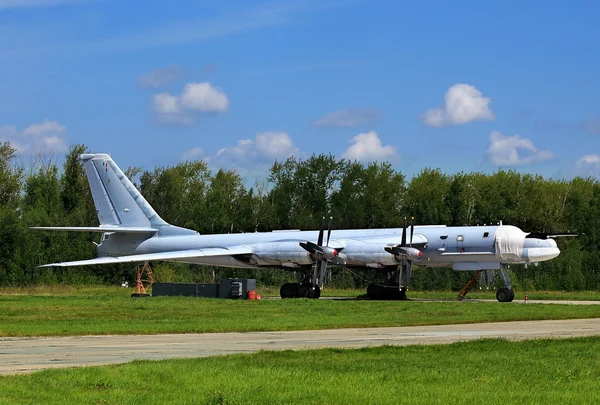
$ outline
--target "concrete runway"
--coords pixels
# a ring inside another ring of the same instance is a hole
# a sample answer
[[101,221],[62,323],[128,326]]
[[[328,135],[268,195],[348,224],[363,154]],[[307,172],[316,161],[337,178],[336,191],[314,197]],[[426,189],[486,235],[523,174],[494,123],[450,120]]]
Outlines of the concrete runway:
[[200,357],[238,353],[252,353],[260,350],[309,349],[328,347],[352,348],[385,345],[440,344],[488,338],[505,338],[511,340],[543,338],[559,338],[600,335],[600,318],[576,320],[561,320],[445,325],[413,327],[369,328],[274,332],[228,333],[97,336],[37,338],[0,338],[0,374],[26,373],[43,369],[123,363],[138,359],[150,359],[155,360],[171,358]]

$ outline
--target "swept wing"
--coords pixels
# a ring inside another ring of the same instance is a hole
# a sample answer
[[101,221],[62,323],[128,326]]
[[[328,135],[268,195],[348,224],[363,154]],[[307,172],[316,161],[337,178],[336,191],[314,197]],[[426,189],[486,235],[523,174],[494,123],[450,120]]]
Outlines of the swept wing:
[[58,267],[81,266],[101,264],[124,263],[155,261],[175,261],[179,259],[187,259],[199,257],[208,257],[227,256],[245,254],[251,254],[252,250],[248,247],[240,246],[239,247],[221,248],[210,248],[186,250],[144,254],[121,256],[107,256],[86,260],[48,264],[39,267]]

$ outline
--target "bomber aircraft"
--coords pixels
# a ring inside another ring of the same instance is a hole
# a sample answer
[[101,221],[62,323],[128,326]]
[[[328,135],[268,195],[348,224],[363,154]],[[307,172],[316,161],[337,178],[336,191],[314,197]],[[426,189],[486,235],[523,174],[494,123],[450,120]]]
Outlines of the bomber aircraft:
[[470,271],[485,270],[492,275],[498,270],[505,286],[497,291],[496,298],[501,302],[511,302],[514,296],[508,270],[509,264],[534,264],[557,257],[560,252],[553,238],[560,235],[529,233],[511,225],[448,227],[444,225],[415,226],[412,220],[409,227],[405,218],[403,229],[376,229],[332,230],[332,221],[328,223],[326,237],[324,223],[319,231],[305,231],[293,230],[247,233],[202,235],[193,230],[170,225],[160,217],[108,154],[82,154],[81,158],[86,172],[100,223],[98,227],[33,227],[42,230],[97,232],[102,233],[101,241],[97,246],[98,258],[86,260],[48,264],[41,267],[90,265],[158,261],[168,261],[240,268],[279,268],[296,271],[298,283],[285,283],[280,290],[281,298],[319,298],[327,265],[345,266],[349,268],[368,268],[379,271],[386,276],[384,282],[370,284],[366,294],[372,299],[406,299],[406,290],[409,285],[413,265],[432,267],[449,267],[456,271]]

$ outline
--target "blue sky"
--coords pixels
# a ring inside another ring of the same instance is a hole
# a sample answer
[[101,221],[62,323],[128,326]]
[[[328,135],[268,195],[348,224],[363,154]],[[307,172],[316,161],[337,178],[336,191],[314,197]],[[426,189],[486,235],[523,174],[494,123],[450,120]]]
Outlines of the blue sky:
[[248,179],[265,176],[272,161],[290,156],[306,157],[314,153],[329,153],[363,161],[388,160],[409,177],[425,167],[438,167],[449,174],[461,171],[495,171],[499,166],[561,179],[580,174],[600,177],[600,55],[598,51],[600,3],[589,1],[491,1],[413,2],[374,0],[202,1],[0,0],[0,140],[9,140],[25,156],[35,153],[63,153],[70,143],[85,143],[93,152],[109,152],[121,167],[170,165],[187,158],[207,159],[212,167],[236,168]]

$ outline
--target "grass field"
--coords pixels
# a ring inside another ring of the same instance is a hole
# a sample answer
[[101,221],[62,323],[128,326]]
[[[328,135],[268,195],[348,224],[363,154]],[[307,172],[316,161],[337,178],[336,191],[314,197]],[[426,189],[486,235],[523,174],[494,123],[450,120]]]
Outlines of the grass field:
[[[133,289],[110,286],[100,286],[82,287],[62,285],[52,286],[16,287],[0,287],[0,295],[46,295],[87,296],[108,296],[129,297]],[[515,291],[515,300],[523,300],[526,294],[530,300],[600,300],[600,292],[596,291]],[[408,298],[423,299],[443,299],[454,300],[458,293],[453,291],[409,291]],[[365,289],[338,289],[324,288],[320,294],[324,297],[356,297],[365,295]],[[484,290],[474,289],[467,295],[466,299],[495,299],[495,290]],[[279,287],[259,287],[258,292],[265,297],[279,297]]]
[[206,332],[258,331],[397,326],[553,319],[588,318],[600,317],[600,305],[504,304],[493,302],[453,302],[338,300],[281,300],[243,301],[207,299],[184,297],[158,297],[135,299],[129,297],[130,290],[114,289],[109,293],[100,289],[94,293],[87,289],[84,294],[25,295],[11,294],[0,295],[0,336],[31,336],[113,334],[197,333]]
[[353,350],[331,349],[308,351],[261,352],[256,354],[181,360],[151,361],[138,361],[122,365],[73,369],[48,370],[27,375],[0,377],[0,404],[26,403],[97,404],[187,404],[270,404],[297,403],[320,404],[546,404],[558,403],[600,404],[600,338],[577,338],[577,339],[512,342],[497,339],[432,346],[383,347]]

